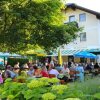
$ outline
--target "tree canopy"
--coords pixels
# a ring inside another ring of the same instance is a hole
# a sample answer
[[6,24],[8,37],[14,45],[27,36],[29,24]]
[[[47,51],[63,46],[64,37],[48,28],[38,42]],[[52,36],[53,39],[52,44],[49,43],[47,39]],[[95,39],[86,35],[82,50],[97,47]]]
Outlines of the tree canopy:
[[44,50],[48,51],[52,49],[56,48],[61,45],[69,43],[70,41],[76,37],[76,32],[80,30],[78,29],[80,28],[76,27],[75,23],[72,23],[64,24],[64,18],[61,9],[64,9],[64,6],[60,0],[0,0],[0,48],[1,46],[0,51],[4,51],[15,52],[31,49],[35,47],[37,45],[44,49]]

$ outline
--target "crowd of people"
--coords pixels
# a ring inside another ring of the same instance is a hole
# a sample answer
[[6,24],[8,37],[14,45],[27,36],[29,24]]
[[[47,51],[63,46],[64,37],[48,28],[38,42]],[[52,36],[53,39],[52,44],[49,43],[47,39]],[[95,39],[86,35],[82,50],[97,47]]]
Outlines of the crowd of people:
[[90,72],[94,72],[95,76],[100,70],[100,66],[97,62],[96,64],[90,63],[80,63],[68,62],[64,62],[62,66],[60,64],[56,64],[56,66],[51,60],[51,63],[41,64],[41,65],[29,63],[28,64],[26,63],[22,66],[24,67],[20,67],[20,66],[19,62],[14,65],[14,67],[13,67],[10,65],[8,65],[6,66],[4,71],[0,71],[0,83],[3,83],[5,79],[10,78],[14,79],[15,78],[16,78],[21,75],[21,72],[24,71],[26,76],[29,77],[36,77],[34,78],[46,77],[50,78],[55,77],[59,79],[59,80],[63,80],[64,82],[73,81],[77,79],[78,77],[81,82],[84,81],[84,76],[85,72],[92,73]]

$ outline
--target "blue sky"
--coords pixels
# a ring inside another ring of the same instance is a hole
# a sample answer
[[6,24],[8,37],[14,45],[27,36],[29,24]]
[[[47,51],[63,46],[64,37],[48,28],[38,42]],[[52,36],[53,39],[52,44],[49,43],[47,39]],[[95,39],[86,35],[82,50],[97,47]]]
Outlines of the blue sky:
[[71,3],[75,3],[79,5],[90,9],[95,11],[100,12],[100,2],[99,4],[100,0],[65,0],[66,2]]

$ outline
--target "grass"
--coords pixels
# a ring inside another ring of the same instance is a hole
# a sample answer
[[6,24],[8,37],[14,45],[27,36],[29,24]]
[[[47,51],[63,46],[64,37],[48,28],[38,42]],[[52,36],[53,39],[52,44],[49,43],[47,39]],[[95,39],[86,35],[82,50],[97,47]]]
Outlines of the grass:
[[99,89],[100,85],[100,78],[98,77],[90,79],[89,79],[83,82],[75,82],[67,85],[69,85],[69,88],[67,92],[66,90],[68,97],[78,97],[82,100],[99,100],[94,98],[94,94],[99,93],[100,93],[100,87]]

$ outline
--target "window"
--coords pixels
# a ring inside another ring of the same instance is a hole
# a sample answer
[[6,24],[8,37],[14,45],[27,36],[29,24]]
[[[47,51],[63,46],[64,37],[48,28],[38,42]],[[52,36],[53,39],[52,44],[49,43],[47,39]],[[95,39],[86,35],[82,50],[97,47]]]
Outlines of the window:
[[85,33],[80,33],[80,41],[86,41],[86,33],[84,32]]
[[86,21],[86,14],[84,13],[79,15],[79,20],[80,22],[85,21]]
[[69,22],[71,22],[75,21],[75,16],[73,15],[74,16],[69,16]]

